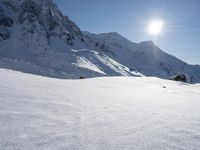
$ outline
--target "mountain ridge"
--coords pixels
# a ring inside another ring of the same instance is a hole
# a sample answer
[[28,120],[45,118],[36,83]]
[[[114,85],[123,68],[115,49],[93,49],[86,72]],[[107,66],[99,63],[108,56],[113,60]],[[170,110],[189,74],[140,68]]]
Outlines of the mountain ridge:
[[41,75],[59,78],[76,78],[85,77],[108,76],[117,76],[121,75],[130,76],[154,76],[167,79],[176,72],[183,71],[192,76],[196,81],[200,82],[200,66],[196,66],[190,65],[163,51],[151,41],[146,41],[138,43],[132,42],[118,33],[115,32],[99,34],[90,34],[92,33],[82,31],[78,26],[60,11],[56,4],[54,4],[52,0],[45,1],[39,0],[2,0],[0,4],[0,67],[4,68],[8,68],[20,71]]
[[[113,41],[113,37],[111,39],[107,38],[109,36],[107,35],[103,37],[101,33],[99,38],[97,33],[95,37],[92,33],[91,39],[92,38],[96,38],[93,40],[100,41],[101,44],[108,45],[110,45],[114,46],[110,48],[110,52],[115,52],[115,58],[116,60],[129,68],[134,68],[141,73],[148,76],[154,76],[168,79],[169,77],[170,76],[178,72],[182,72],[183,71],[189,74],[195,78],[199,79],[200,70],[200,66],[198,65],[190,65],[174,56],[167,53],[162,50],[156,45],[151,41],[146,41],[138,43],[131,42],[130,40],[126,40],[126,44],[123,43],[123,39],[119,40],[121,36],[115,37],[114,39],[118,39]],[[109,57],[113,58],[113,56],[109,54],[109,52],[107,49],[107,53]],[[116,53],[118,53],[118,58],[116,58]],[[160,68],[163,70],[156,70]],[[125,45],[127,47],[122,47]],[[88,37],[89,33],[87,33]],[[116,43],[114,42],[119,41]],[[192,69],[195,68],[194,70]]]

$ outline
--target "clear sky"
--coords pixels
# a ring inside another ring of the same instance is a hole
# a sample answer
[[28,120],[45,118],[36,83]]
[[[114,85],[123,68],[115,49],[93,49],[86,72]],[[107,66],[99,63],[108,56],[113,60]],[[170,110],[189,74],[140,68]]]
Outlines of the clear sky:
[[[94,33],[117,32],[134,42],[139,42],[143,41],[150,40],[154,41],[158,46],[166,52],[171,54],[191,64],[200,64],[200,0],[53,0],[59,7],[63,13],[63,14],[68,16],[72,20],[84,31],[88,31]],[[164,25],[162,33],[156,37],[150,36],[147,33],[148,24],[155,19],[161,19],[164,21]]]

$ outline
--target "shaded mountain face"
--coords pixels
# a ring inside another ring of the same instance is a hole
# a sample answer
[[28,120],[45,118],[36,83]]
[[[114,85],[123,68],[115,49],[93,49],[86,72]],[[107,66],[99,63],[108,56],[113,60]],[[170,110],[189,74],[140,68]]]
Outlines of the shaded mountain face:
[[88,45],[89,41],[82,33],[78,26],[66,16],[62,14],[54,3],[50,0],[2,0],[0,3],[0,10],[1,14],[0,19],[0,67],[9,68],[25,72],[28,72],[36,74],[61,78],[71,78],[90,77],[115,75],[116,76],[121,75],[136,76],[141,75],[136,72],[132,72],[125,66],[117,62],[104,54],[91,49],[90,45]]
[[64,16],[54,3],[50,0],[0,0],[0,67],[12,69],[35,74],[60,78],[76,78],[85,77],[108,76],[117,76],[121,75],[130,76],[155,76],[163,78],[168,78],[172,75],[182,70],[193,77],[196,81],[200,81],[200,67],[189,65],[174,57],[162,51],[152,42],[133,43],[120,35],[116,33],[107,33],[98,35],[87,32],[82,32],[77,25],[66,16]]

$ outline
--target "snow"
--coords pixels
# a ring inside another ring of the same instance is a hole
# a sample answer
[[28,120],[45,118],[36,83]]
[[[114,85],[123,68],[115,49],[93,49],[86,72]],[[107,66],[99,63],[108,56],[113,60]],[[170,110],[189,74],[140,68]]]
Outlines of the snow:
[[[166,53],[163,51],[151,41],[146,41],[138,43],[133,43],[135,42],[130,41],[121,35],[117,33],[112,33],[94,34],[87,32],[83,32],[83,34],[91,39],[94,43],[98,43],[98,44],[94,46],[96,50],[103,51],[104,55],[106,55],[117,62],[124,65],[125,66],[131,70],[137,71],[142,74],[146,76],[152,76],[167,79],[174,74],[181,71],[182,70],[186,73],[194,78],[198,82],[199,82],[200,76],[200,67],[199,65],[193,66],[195,65],[190,65],[171,55]],[[103,44],[103,49],[102,47]]]
[[54,18],[55,15],[52,9],[51,10],[52,15]]
[[144,77],[107,77],[79,80],[69,80],[55,79],[2,69],[0,69],[0,150],[11,150],[15,149],[20,150],[34,150],[38,149],[43,150],[67,150],[76,150],[81,149],[94,150],[113,150],[122,149],[131,150],[135,149],[140,150],[148,150],[173,149],[180,150],[184,149],[193,150],[198,150],[200,146],[200,84],[194,84],[192,85],[180,82],[170,81],[156,78]]
[[[65,41],[59,38],[64,32],[65,34],[70,33],[66,30],[60,29],[53,37],[47,38],[46,32],[43,27],[38,20],[38,22],[28,23],[26,22],[22,24],[16,23],[9,29],[12,33],[10,39],[0,42],[0,67],[3,68],[12,69],[28,73],[31,73],[39,75],[44,75],[57,78],[80,78],[80,76],[85,77],[110,76],[122,75],[126,75],[141,76],[135,72],[129,71],[128,67],[120,67],[124,66],[108,57],[103,57],[103,54],[91,49],[86,49],[89,47],[79,40],[76,39],[72,42],[74,43],[73,47],[65,43]],[[58,17],[61,14],[56,14],[54,9],[50,9],[54,11],[54,17]],[[39,17],[44,17],[44,14]],[[40,0],[37,1],[40,2]]]
[[[34,0],[30,1],[22,0],[1,0],[0,2],[1,18],[6,18],[13,22],[8,25],[4,25],[0,26],[0,33],[3,37],[0,37],[0,66],[4,68],[31,73],[39,75],[44,75],[59,78],[78,78],[81,76],[87,77],[102,76],[154,76],[167,79],[171,76],[182,70],[193,78],[195,82],[200,82],[200,65],[190,65],[164,52],[151,41],[136,43],[132,42],[121,35],[115,32],[99,34],[92,34],[88,32],[82,32],[78,26],[66,16],[65,17],[52,0]],[[16,64],[15,60],[21,60]],[[9,62],[3,60],[9,60]]]
[[11,23],[0,25],[0,52],[0,67],[40,75],[44,75],[57,78],[80,78],[80,76],[85,77],[110,76],[154,76],[167,79],[171,76],[182,70],[193,78],[195,82],[200,82],[200,65],[190,65],[164,52],[151,41],[147,41],[139,43],[132,42],[121,35],[114,32],[99,34],[92,34],[88,32],[82,32],[78,26],[66,16],[65,17],[52,0],[33,0],[29,1],[25,0],[0,0],[0,10],[2,14],[0,20],[7,18]]
[[83,68],[87,68],[96,72],[98,72],[102,74],[106,74],[101,70],[94,64],[84,57],[77,57],[77,64],[76,65]]

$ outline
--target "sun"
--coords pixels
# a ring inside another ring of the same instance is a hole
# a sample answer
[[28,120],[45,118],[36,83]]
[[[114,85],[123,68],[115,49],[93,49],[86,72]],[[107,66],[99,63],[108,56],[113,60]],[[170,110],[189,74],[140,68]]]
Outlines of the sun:
[[148,26],[148,33],[151,35],[155,35],[153,36],[160,34],[161,33],[163,29],[164,21],[162,20],[154,20],[150,22]]

